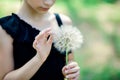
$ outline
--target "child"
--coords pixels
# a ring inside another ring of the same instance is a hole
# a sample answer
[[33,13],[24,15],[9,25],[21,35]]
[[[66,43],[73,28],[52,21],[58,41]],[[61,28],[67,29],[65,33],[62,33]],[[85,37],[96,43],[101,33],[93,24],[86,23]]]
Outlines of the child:
[[55,14],[48,11],[55,2],[57,0],[24,0],[23,4],[21,8],[17,14],[13,13],[12,15],[4,17],[0,19],[0,80],[64,80],[64,77],[68,78],[68,80],[78,80],[79,74],[79,68],[78,64],[74,61],[73,60],[73,53],[69,53],[69,64],[65,66],[65,55],[61,54],[60,53],[53,45],[53,37],[51,32],[51,28],[56,26],[67,25],[72,25],[71,21],[67,16]]

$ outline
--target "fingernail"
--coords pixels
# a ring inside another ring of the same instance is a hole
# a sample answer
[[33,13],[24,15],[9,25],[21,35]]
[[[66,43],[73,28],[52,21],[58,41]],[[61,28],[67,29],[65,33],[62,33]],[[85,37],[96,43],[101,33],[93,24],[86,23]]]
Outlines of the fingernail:
[[66,78],[69,78],[67,75]]
[[66,74],[68,71],[65,71]]
[[66,66],[67,69],[70,67]]
[[50,29],[51,29],[51,27],[47,28]]

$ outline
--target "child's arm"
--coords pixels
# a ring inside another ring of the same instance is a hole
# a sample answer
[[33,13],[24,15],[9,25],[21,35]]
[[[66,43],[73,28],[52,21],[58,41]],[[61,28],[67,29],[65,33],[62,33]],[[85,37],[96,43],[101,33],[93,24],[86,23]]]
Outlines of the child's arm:
[[[48,56],[51,49],[52,41],[52,37],[50,36],[51,37],[47,40],[48,35],[49,35],[51,34],[47,31],[49,30],[44,30],[44,32],[40,32],[42,33],[38,35],[35,40],[33,44],[33,47],[36,49],[37,53],[33,58],[24,65],[18,69],[14,70],[14,65],[12,48],[13,50],[12,44],[13,40],[12,39],[1,27],[0,25],[0,39],[1,37],[0,42],[0,80],[28,80],[34,75],[44,62],[47,58],[47,56]],[[42,37],[44,38],[41,38]]]
[[1,24],[0,26],[0,80],[3,80],[5,75],[9,72],[13,70],[14,66],[13,58],[12,54],[13,56],[12,51],[13,47],[12,46],[12,42],[13,42],[12,38],[8,35],[7,34],[5,31],[5,30],[2,29]]

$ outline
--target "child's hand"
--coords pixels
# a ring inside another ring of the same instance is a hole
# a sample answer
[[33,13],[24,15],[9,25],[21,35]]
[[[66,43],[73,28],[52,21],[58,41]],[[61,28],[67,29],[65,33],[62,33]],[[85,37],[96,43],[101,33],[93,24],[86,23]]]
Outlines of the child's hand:
[[69,64],[63,67],[62,71],[64,76],[69,80],[78,80],[80,72],[80,68],[76,62],[70,62]]
[[[43,61],[45,61],[49,54],[51,49],[52,41],[53,38],[51,34],[51,28],[48,28],[46,29],[41,32],[36,36],[34,41],[33,44],[34,49],[36,49],[38,57]],[[48,37],[49,35],[49,39]]]

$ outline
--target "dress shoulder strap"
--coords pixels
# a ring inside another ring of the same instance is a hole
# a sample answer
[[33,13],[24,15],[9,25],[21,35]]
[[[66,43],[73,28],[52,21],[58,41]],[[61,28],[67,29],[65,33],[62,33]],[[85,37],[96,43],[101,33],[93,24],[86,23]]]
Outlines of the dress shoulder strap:
[[63,25],[62,21],[59,15],[60,14],[55,13],[55,15],[57,22],[60,28],[61,25]]

